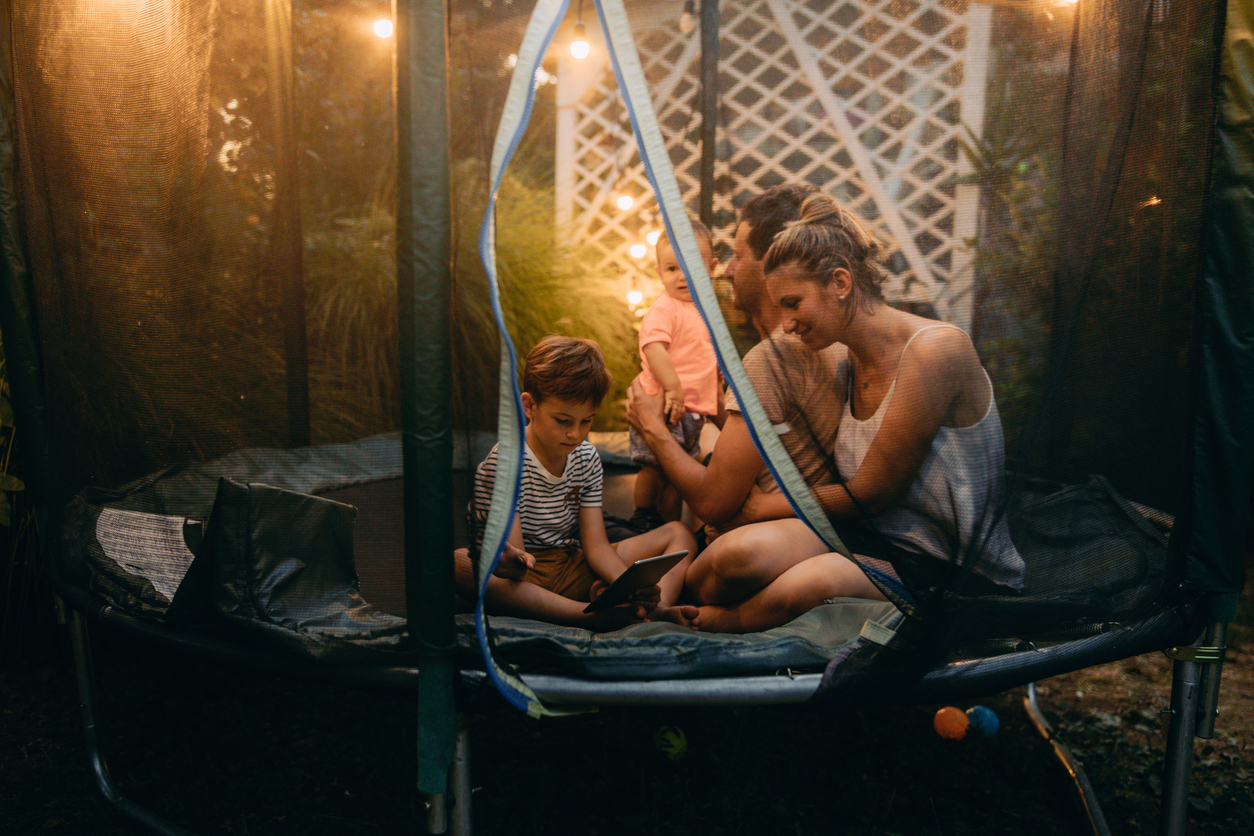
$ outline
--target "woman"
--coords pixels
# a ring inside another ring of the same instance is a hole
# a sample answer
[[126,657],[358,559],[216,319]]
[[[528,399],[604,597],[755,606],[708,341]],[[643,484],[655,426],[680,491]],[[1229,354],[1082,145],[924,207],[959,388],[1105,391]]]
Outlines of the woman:
[[[815,353],[839,342],[849,350],[844,371],[833,382],[834,396],[844,402],[833,454],[844,483],[813,487],[817,500],[833,521],[857,521],[840,529],[857,553],[890,561],[910,587],[920,591],[939,583],[956,563],[971,562],[985,587],[1015,590],[1022,584],[1023,562],[1012,545],[998,508],[1004,468],[1003,439],[990,381],[968,336],[956,327],[894,309],[883,301],[882,245],[832,198],[815,194],[803,204],[801,218],[774,238],[763,268],[770,298],[781,309],[783,329]],[[689,568],[685,589],[701,607],[701,629],[731,632],[755,631],[782,624],[833,597],[883,598],[856,563],[823,548],[816,537],[794,518],[784,495],[753,492],[748,496],[735,521],[745,525],[716,540]],[[637,402],[634,409],[641,417],[647,410]]]

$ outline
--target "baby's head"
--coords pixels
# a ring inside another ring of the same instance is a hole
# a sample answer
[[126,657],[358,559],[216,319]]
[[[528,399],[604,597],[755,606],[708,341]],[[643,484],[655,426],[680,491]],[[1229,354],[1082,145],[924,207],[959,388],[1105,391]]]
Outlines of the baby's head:
[[[686,279],[672,245],[668,237],[659,236],[656,246],[657,271],[666,294],[682,301],[691,301],[691,296]],[[712,274],[717,265],[713,252],[712,234],[702,221],[695,218],[689,218],[702,258],[706,265],[707,271]]]

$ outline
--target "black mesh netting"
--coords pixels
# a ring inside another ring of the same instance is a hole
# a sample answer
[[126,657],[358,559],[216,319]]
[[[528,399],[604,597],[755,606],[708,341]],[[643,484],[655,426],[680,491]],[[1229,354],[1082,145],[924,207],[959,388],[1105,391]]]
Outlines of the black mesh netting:
[[[777,434],[840,536],[893,603],[930,624],[924,641],[935,652],[981,638],[1062,639],[1088,627],[1141,620],[1174,603],[1168,535],[1187,498],[1192,330],[1212,126],[1217,4],[1198,3],[722,0],[716,57],[679,24],[680,3],[629,3],[636,45],[685,203],[713,229],[719,311],[704,311],[734,342],[767,413],[754,434]],[[398,476],[390,445],[382,473],[314,453],[325,479],[293,475],[309,447],[361,441],[389,445],[400,425],[392,47],[387,0],[169,0],[139,4],[43,0],[12,4],[22,208],[61,501],[88,489],[91,519],[68,527],[92,543],[64,545],[65,576],[143,617],[164,618],[179,581],[132,564],[89,581],[91,563],[112,561],[90,530],[120,486],[156,486],[160,496],[119,506],[197,524],[152,520],[139,527],[177,563],[220,534],[231,491],[217,476],[263,480],[281,490],[318,494]],[[649,234],[663,228],[590,3],[570,10],[535,81],[536,109],[500,190],[495,216],[503,314],[521,354],[546,332],[591,337],[602,346],[615,381],[593,429],[624,433],[623,397],[640,364],[636,333],[645,310],[661,293]],[[499,341],[477,245],[493,142],[531,4],[456,0],[449,5],[454,307],[448,322],[416,322],[416,328],[452,330],[459,492],[496,432]],[[855,307],[794,292],[739,265],[727,276],[743,207],[779,184],[805,185],[830,198],[885,245],[880,289],[854,288]],[[365,631],[388,638],[404,603],[399,554],[383,580],[334,571],[335,606],[366,615]],[[259,620],[319,632],[321,602],[306,574],[300,584],[258,579]],[[894,446],[870,432],[855,463],[839,433],[885,406]],[[875,292],[888,310],[916,315],[874,347],[858,325],[876,311]],[[256,448],[297,448],[275,473],[254,468]],[[712,523],[710,549],[731,549],[740,535],[727,516]],[[583,14],[593,52],[570,57],[571,25]],[[964,353],[966,366],[906,354],[910,336],[922,333],[911,351]],[[925,318],[956,326],[962,346],[923,330]],[[771,471],[755,470],[745,487],[777,491]],[[244,528],[257,522],[243,502],[229,506]],[[180,476],[226,460],[197,484]],[[390,611],[357,610],[364,594]],[[942,450],[980,426],[981,439]]]

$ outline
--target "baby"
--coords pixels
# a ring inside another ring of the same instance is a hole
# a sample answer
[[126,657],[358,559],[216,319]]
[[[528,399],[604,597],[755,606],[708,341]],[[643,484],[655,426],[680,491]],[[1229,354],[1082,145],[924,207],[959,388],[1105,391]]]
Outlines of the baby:
[[[639,344],[642,361],[641,385],[650,396],[662,393],[665,417],[676,440],[689,455],[699,455],[701,431],[707,418],[719,413],[721,389],[715,352],[701,315],[692,299],[685,276],[669,239],[662,237],[656,242],[656,268],[665,292],[652,305],[641,322]],[[677,492],[634,427],[629,432],[631,460],[641,466],[634,485],[635,510],[629,524],[640,532],[680,518],[681,500]],[[712,272],[716,266],[710,230],[699,220],[690,219],[707,270]]]

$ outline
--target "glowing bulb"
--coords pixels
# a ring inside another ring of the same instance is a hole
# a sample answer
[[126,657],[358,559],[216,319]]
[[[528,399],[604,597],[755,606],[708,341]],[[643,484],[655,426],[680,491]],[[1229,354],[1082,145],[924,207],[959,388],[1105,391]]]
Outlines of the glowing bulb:
[[634,199],[629,195],[619,195],[616,201],[616,204],[619,209],[623,211],[629,211],[634,205]]
[[575,23],[574,34],[574,39],[570,46],[570,51],[572,56],[577,59],[582,59],[588,56],[590,51],[590,47],[586,37],[586,28],[582,21]]
[[627,293],[627,301],[632,305],[637,305],[641,303],[643,296],[642,292],[639,290],[632,290]]
[[646,237],[647,243],[651,246],[655,246],[660,236],[660,231],[655,230],[648,233]]
[[632,256],[638,259],[643,258],[647,251],[644,244],[637,243],[630,246],[629,251]]
[[392,36],[393,32],[393,22],[389,19],[379,19],[374,22],[373,26],[373,30],[376,35],[381,38],[387,38]]
[[683,35],[688,35],[696,28],[697,22],[695,14],[695,9],[694,0],[685,0],[683,11],[679,20],[678,28]]

